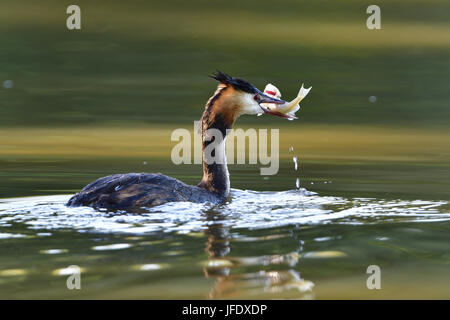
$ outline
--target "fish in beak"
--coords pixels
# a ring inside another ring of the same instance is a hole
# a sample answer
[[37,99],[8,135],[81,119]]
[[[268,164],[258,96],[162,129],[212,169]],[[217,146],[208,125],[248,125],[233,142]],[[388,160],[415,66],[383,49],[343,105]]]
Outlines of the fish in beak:
[[[283,104],[277,103],[263,104],[261,107],[266,113],[282,117],[291,120],[298,118],[294,115],[300,108],[300,102],[304,99],[311,89],[312,87],[308,88],[304,88],[302,83],[302,85],[297,96],[297,97],[290,102],[286,102]],[[281,94],[277,87],[269,83],[264,90],[264,94],[272,97],[276,99],[280,100]]]
[[255,96],[255,99],[264,113],[285,118],[288,118],[283,114],[274,110],[268,109],[270,108],[265,107],[265,105],[284,105],[288,103],[285,101],[269,95],[257,90],[257,92]]

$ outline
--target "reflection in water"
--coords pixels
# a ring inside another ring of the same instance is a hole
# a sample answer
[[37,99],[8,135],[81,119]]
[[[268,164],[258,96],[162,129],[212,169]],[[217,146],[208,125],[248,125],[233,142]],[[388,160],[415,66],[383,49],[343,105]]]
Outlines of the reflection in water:
[[[299,273],[292,268],[297,264],[300,253],[296,252],[284,255],[273,255],[253,257],[238,257],[231,255],[230,243],[232,240],[230,236],[230,228],[217,221],[227,219],[221,213],[210,209],[206,214],[208,221],[216,221],[212,224],[208,223],[204,232],[207,236],[206,249],[210,258],[203,270],[206,277],[215,279],[214,286],[209,294],[209,298],[214,299],[230,299],[239,297],[256,298],[267,297],[274,293],[278,295],[284,291],[291,290],[297,290],[295,298],[312,298],[312,291],[314,284],[310,281],[302,279]],[[266,271],[263,269],[251,272],[232,273],[232,268],[244,268],[252,266],[259,268],[266,266],[279,265],[288,265],[289,270],[274,270]]]

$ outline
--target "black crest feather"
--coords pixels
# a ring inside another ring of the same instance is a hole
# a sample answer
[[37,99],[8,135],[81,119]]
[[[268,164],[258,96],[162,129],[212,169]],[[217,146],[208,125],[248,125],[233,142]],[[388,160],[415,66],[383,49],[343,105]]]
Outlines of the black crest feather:
[[210,77],[224,84],[230,85],[237,90],[240,90],[252,94],[257,92],[257,89],[250,83],[242,79],[233,77],[220,71],[217,71]]

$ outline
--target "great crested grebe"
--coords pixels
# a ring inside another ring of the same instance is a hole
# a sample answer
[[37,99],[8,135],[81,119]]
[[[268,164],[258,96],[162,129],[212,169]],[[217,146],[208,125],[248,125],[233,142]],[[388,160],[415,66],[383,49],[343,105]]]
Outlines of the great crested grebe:
[[[260,103],[284,104],[285,101],[268,96],[260,91],[250,83],[241,79],[232,77],[219,71],[210,76],[220,82],[214,94],[207,102],[201,120],[203,160],[203,178],[197,186],[188,185],[174,178],[157,173],[140,173],[116,174],[101,178],[88,185],[68,201],[67,206],[88,206],[100,208],[120,209],[136,207],[146,207],[158,205],[168,202],[187,201],[199,203],[206,202],[221,203],[229,196],[230,183],[226,160],[225,152],[220,152],[222,160],[211,163],[205,160],[205,148],[215,140],[205,136],[208,129],[214,129],[219,130],[225,139],[228,129],[231,129],[236,119],[240,116],[246,114],[253,115],[265,113],[283,117],[281,114],[261,107]],[[219,147],[224,151],[225,141]]]

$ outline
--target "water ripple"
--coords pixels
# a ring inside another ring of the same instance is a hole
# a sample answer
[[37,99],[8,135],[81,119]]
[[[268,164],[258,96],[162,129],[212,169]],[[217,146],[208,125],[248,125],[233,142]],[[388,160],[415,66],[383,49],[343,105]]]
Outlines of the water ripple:
[[[89,231],[140,234],[159,232],[172,232],[187,233],[204,229],[209,225],[217,223],[234,228],[242,228],[261,229],[291,225],[336,223],[345,224],[364,224],[397,221],[409,222],[438,221],[450,221],[449,203],[445,201],[413,200],[388,200],[369,198],[358,198],[346,199],[341,197],[321,196],[303,189],[280,192],[261,192],[233,189],[230,201],[219,206],[183,202],[171,203],[137,212],[111,212],[95,210],[89,207],[69,208],[64,205],[71,196],[53,196],[7,199],[0,200],[0,225],[4,230],[13,224],[22,224],[31,230],[43,230],[69,229],[85,232]],[[16,238],[25,236],[5,232],[0,234],[1,238]]]

